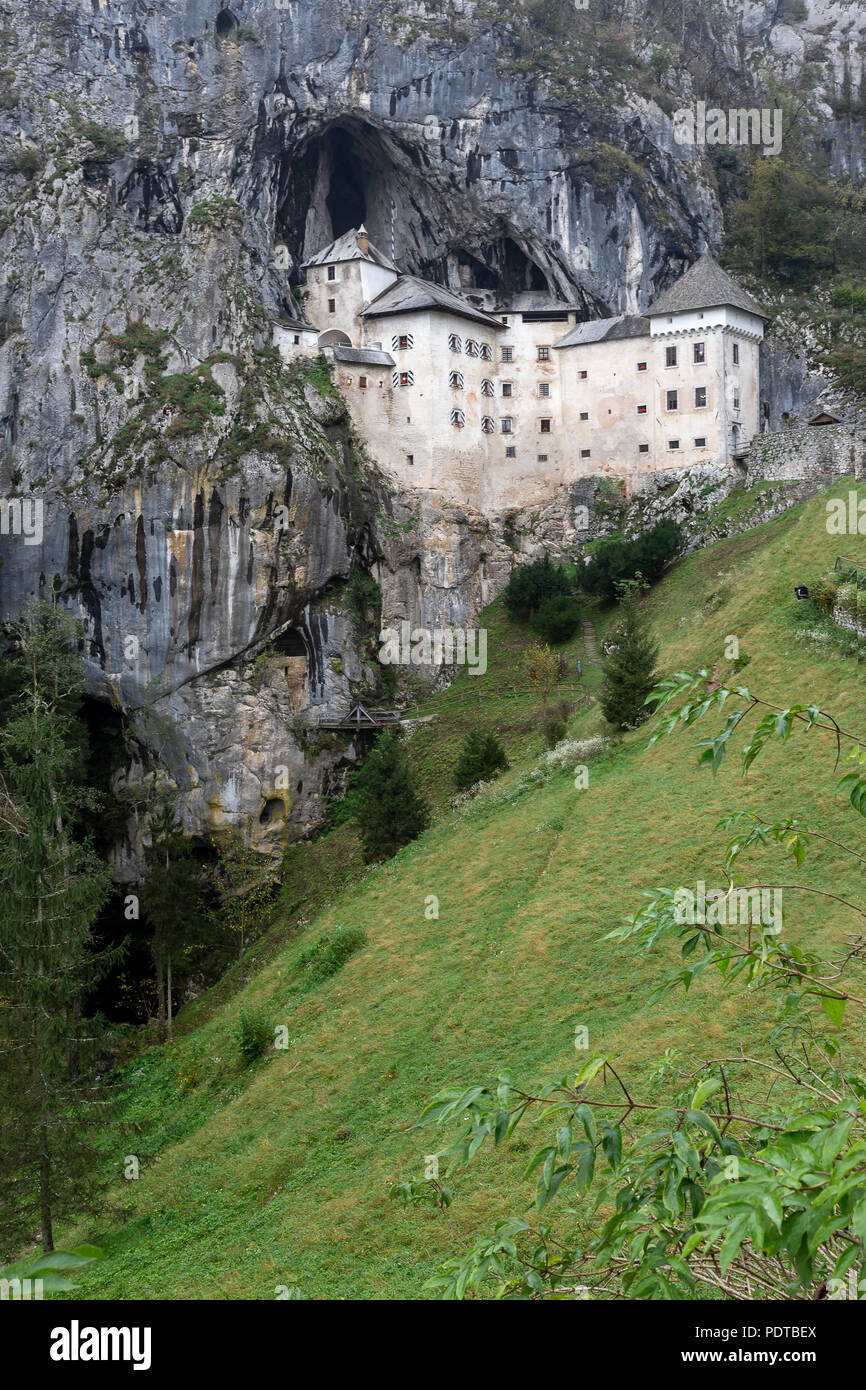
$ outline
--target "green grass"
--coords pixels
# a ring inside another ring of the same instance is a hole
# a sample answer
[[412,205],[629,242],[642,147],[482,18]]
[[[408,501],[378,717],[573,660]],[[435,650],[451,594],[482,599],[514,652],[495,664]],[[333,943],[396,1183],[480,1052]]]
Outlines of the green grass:
[[[363,869],[348,826],[293,852],[274,933],[247,965],[256,971],[244,987],[237,972],[181,1014],[173,1047],[154,1047],[130,1063],[126,1127],[107,1136],[119,1176],[127,1153],[141,1159],[141,1179],[116,1185],[125,1214],[84,1225],[74,1232],[104,1246],[111,1258],[79,1277],[83,1297],[272,1299],[277,1284],[298,1285],[304,1298],[416,1298],[437,1261],[525,1203],[528,1189],[519,1179],[534,1137],[531,1128],[494,1160],[483,1156],[458,1181],[448,1219],[388,1200],[389,1184],[423,1172],[425,1155],[443,1146],[443,1136],[411,1127],[441,1085],[490,1079],[505,1065],[521,1079],[558,1076],[574,1065],[573,1024],[586,1024],[591,1048],[616,1055],[620,1071],[640,1090],[670,1048],[691,1071],[700,1057],[752,1046],[769,1017],[770,1003],[759,995],[730,998],[710,981],[647,1012],[643,1004],[663,962],[603,939],[653,885],[719,881],[718,817],[738,805],[819,818],[846,843],[857,831],[841,802],[830,799],[834,773],[806,738],[766,752],[744,783],[732,758],[716,780],[701,770],[688,737],[665,740],[647,751],[645,731],[628,736],[591,767],[589,789],[575,791],[570,768],[516,797],[507,797],[542,752],[537,699],[508,691],[526,632],[507,623],[496,603],[486,614],[490,667],[483,678],[462,674],[449,690],[423,702],[436,723],[419,726],[408,745],[418,777],[437,810],[432,828],[383,867]],[[848,481],[746,535],[718,543],[678,563],[647,600],[665,671],[709,666],[725,677],[724,640],[735,634],[750,660],[745,679],[766,698],[819,700],[852,729],[863,728],[861,667],[836,650],[814,647],[797,627],[793,588],[832,567],[838,542],[825,531],[824,495],[846,495]],[[450,773],[466,728],[477,718],[499,730],[512,766],[496,786],[460,814],[449,810]],[[290,1044],[247,1069],[238,1057],[237,1038],[242,1009],[286,1026]],[[786,932],[810,943],[840,929],[841,916],[787,901]],[[807,859],[802,882],[858,890],[846,862],[829,848]],[[603,728],[597,705],[574,715],[568,733],[580,738]],[[303,959],[321,959],[331,940],[333,972],[311,979]],[[424,915],[430,894],[438,897],[438,921]],[[771,853],[760,862],[767,883],[777,862]],[[614,615],[599,613],[599,638]]]

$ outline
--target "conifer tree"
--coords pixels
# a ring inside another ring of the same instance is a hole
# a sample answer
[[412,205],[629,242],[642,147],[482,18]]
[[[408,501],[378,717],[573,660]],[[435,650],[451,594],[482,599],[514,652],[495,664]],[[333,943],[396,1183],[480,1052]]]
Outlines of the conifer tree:
[[605,719],[621,730],[633,729],[645,720],[650,712],[644,703],[655,683],[655,667],[658,656],[658,646],[639,607],[638,595],[641,584],[640,580],[625,582],[619,586],[621,618],[614,635],[615,648],[605,661],[601,703]]
[[356,775],[352,793],[356,817],[362,837],[364,857],[368,863],[389,857],[423,831],[429,823],[430,813],[427,803],[415,790],[397,730],[389,729],[380,734],[373,749]]
[[158,1017],[161,1036],[171,1041],[173,1012],[173,986],[177,978],[176,964],[185,947],[190,946],[197,928],[207,919],[202,899],[201,873],[188,840],[183,834],[172,809],[164,805],[150,823],[151,844],[145,853],[146,879],[141,896],[143,909],[151,929],[151,949],[157,976]]
[[0,1199],[2,1240],[11,1247],[40,1223],[43,1251],[53,1250],[53,1224],[59,1213],[86,1206],[98,1188],[98,1166],[86,1134],[98,1094],[93,1074],[98,1028],[83,1015],[88,993],[119,956],[123,947],[104,952],[93,949],[92,928],[108,893],[109,871],[98,859],[83,828],[83,817],[95,809],[95,794],[81,783],[83,727],[78,717],[82,687],[74,652],[75,630],[67,615],[40,601],[6,629],[13,644],[12,679],[5,686],[18,692],[5,700],[0,735]]

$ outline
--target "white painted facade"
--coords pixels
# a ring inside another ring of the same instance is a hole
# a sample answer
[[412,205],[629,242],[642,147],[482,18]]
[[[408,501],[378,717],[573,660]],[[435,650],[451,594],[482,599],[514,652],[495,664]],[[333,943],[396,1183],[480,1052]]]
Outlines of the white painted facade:
[[[759,428],[758,354],[765,318],[733,304],[654,312],[581,325],[569,305],[511,306],[504,300],[489,314],[470,299],[400,274],[368,241],[363,230],[346,234],[305,266],[304,312],[318,330],[317,347],[334,357],[335,379],[373,459],[400,483],[440,492],[482,510],[540,503],[555,486],[602,473],[621,479],[628,492],[635,474],[726,461],[745,446]],[[658,303],[673,299],[685,276]],[[736,297],[747,298],[725,277]]]

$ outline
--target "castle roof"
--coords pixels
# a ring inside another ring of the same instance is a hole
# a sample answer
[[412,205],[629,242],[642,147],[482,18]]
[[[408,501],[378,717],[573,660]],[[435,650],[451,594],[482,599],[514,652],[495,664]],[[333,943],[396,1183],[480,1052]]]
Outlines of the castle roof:
[[362,365],[395,367],[395,360],[388,352],[370,347],[354,348],[336,345],[333,349],[333,355],[337,361]]
[[429,310],[437,310],[472,320],[493,329],[502,330],[503,324],[453,292],[433,283],[408,275],[401,275],[396,281],[374,298],[363,312],[363,317],[370,318],[401,313]]
[[729,276],[710,255],[702,255],[669,290],[663,292],[648,308],[647,314],[652,317],[714,307],[731,306],[765,319],[769,317],[761,305]]
[[605,341],[644,336],[649,336],[650,330],[649,318],[639,315],[624,315],[589,321],[576,324],[564,337],[554,344],[554,348],[563,348]]
[[[365,227],[350,229],[304,263],[302,268],[346,261],[365,260],[397,273],[397,267],[381,252],[369,242]],[[362,250],[361,241],[366,244],[366,251]]]

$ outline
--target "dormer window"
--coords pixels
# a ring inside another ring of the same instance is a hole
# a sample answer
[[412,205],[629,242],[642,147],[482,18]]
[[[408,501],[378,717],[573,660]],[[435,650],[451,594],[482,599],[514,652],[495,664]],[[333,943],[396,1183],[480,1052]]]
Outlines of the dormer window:
[[488,379],[483,379],[481,383],[481,392],[483,396],[490,397],[494,396],[494,387],[492,382]]
[[454,370],[452,370],[449,375],[449,386],[453,389],[463,389],[464,385],[464,377],[462,372]]
[[459,335],[451,333],[448,340],[449,348],[450,352],[460,353],[462,350],[462,341]]

